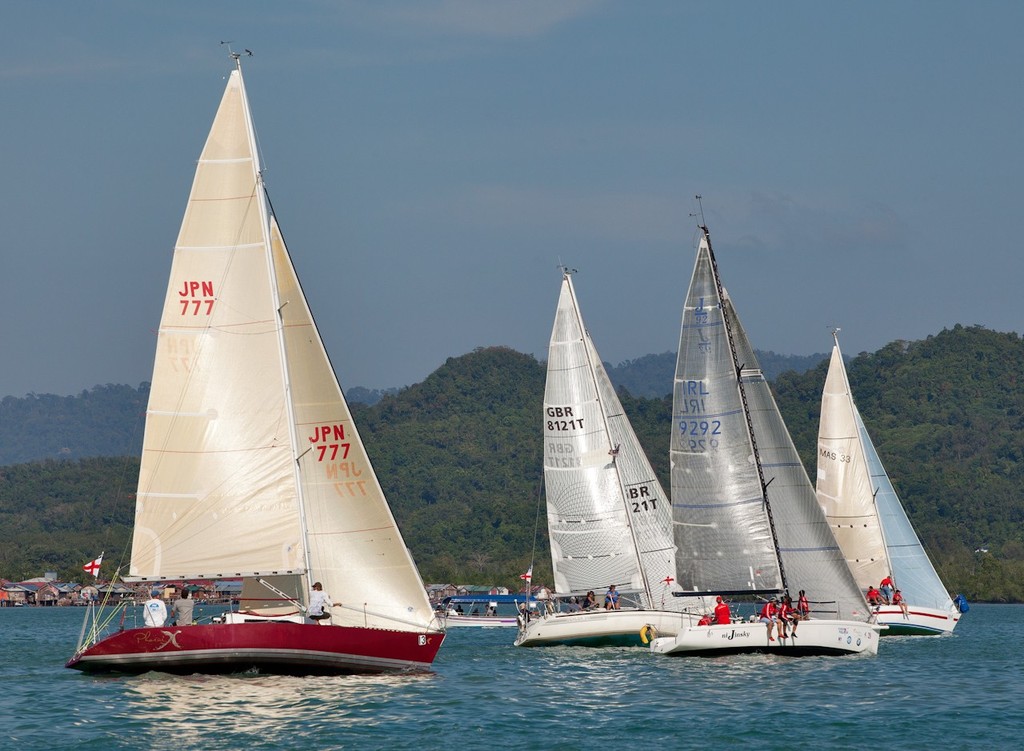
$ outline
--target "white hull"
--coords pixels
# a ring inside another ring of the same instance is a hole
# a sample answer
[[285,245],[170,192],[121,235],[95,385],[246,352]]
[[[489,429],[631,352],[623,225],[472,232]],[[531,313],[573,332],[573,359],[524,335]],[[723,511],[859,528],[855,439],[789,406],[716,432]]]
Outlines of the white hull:
[[956,609],[940,609],[917,606],[909,603],[906,617],[898,605],[882,605],[876,609],[877,622],[888,627],[883,633],[887,635],[938,635],[951,633],[960,619],[960,612]]
[[651,641],[650,648],[653,653],[677,656],[713,656],[729,654],[759,652],[792,655],[851,654],[877,655],[880,626],[857,621],[810,620],[799,623],[796,638],[781,639],[773,630],[774,641],[769,641],[766,626],[759,622],[744,622],[727,625],[696,626],[682,629],[675,636],[660,636]]
[[496,627],[516,627],[518,623],[516,616],[454,615],[449,615],[445,617],[444,622],[446,628],[459,627],[495,628]]
[[534,618],[519,632],[514,645],[526,647],[563,645],[578,646],[642,646],[647,643],[640,632],[647,626],[653,626],[659,634],[666,635],[673,634],[696,621],[698,617],[676,612],[643,610],[603,610],[550,614]]

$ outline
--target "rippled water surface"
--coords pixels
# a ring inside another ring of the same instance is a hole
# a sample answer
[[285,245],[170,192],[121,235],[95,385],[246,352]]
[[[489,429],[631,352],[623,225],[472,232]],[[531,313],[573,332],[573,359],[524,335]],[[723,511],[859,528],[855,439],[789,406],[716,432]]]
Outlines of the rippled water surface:
[[62,668],[76,644],[83,614],[79,609],[0,608],[0,749],[42,749],[427,749],[475,747],[590,749],[614,742],[617,748],[735,748],[871,749],[903,746],[959,749],[1019,747],[1024,729],[1024,678],[1019,651],[1024,635],[1024,606],[974,605],[951,637],[884,637],[877,658],[788,658],[741,656],[710,659],[656,657],[641,649],[514,648],[512,629],[452,629],[430,674],[404,676],[289,678],[260,675],[176,677],[154,673],[141,676],[93,677]]

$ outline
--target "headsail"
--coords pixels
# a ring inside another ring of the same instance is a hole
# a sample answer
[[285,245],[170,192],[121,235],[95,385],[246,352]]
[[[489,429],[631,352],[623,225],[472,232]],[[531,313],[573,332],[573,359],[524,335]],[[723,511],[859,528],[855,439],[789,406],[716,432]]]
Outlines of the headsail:
[[570,275],[564,274],[549,350],[544,406],[545,476],[549,530],[556,592],[567,593],[606,588],[610,584],[642,592],[647,607],[682,607],[670,594],[680,589],[674,582],[674,554],[667,498],[631,426],[583,322]]
[[862,448],[858,422],[837,338],[832,350],[829,368],[823,390],[819,425],[816,486],[817,496],[856,580],[865,588],[871,583],[877,584],[891,573],[888,557],[876,507],[875,493]]
[[311,577],[322,582],[327,592],[355,609],[336,612],[333,623],[393,627],[398,622],[428,624],[434,616],[421,579],[400,533],[360,437],[303,294],[276,221],[271,219],[271,235],[292,406],[298,445],[297,449]]

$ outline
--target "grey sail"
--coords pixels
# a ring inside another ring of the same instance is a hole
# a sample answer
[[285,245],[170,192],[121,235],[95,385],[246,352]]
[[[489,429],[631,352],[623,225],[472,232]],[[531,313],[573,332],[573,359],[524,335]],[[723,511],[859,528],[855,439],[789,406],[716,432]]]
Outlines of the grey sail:
[[820,614],[865,621],[871,615],[834,538],[733,305],[719,279],[707,231],[702,236],[683,313],[678,359],[674,384],[671,479],[678,576],[684,591],[750,594],[805,590]]

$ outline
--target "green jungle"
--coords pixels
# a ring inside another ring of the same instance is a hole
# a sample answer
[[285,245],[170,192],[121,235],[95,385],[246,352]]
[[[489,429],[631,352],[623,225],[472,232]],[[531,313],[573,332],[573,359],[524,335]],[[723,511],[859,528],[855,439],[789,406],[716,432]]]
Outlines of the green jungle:
[[[911,520],[949,590],[973,601],[1024,602],[1024,346],[1018,335],[959,325],[918,342],[896,341],[877,351],[848,358],[849,377],[857,404]],[[399,524],[426,583],[501,585],[518,590],[521,574],[534,565],[534,584],[552,581],[542,492],[541,409],[545,375],[543,362],[505,347],[490,347],[450,359],[422,382],[394,393],[374,392],[375,404],[352,403],[354,417]],[[31,395],[0,400],[0,577],[19,581],[51,571],[64,581],[82,581],[82,565],[105,550],[105,562],[126,566],[148,383],[138,387],[103,385],[74,396]],[[632,423],[666,489],[674,354],[647,356],[609,369]],[[781,372],[785,357],[759,352],[784,417],[810,476],[814,478],[818,413],[828,357],[796,358],[796,369]]]

